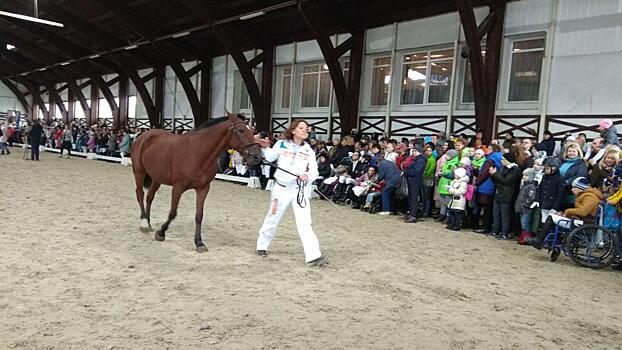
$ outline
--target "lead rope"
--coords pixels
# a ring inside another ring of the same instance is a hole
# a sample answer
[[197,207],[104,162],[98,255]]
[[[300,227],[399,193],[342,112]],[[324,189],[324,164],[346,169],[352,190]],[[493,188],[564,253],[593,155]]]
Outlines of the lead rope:
[[303,181],[298,178],[297,181],[298,188],[297,201],[298,205],[302,208],[306,208],[307,204],[305,194],[306,182]]

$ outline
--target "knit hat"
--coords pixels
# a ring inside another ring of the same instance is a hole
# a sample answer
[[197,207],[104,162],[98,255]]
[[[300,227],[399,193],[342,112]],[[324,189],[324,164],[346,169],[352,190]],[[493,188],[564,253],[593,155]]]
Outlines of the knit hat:
[[464,166],[471,166],[472,163],[471,162],[470,158],[467,156],[463,157],[460,161],[460,164]]
[[398,149],[403,149],[401,150],[406,151],[407,147],[404,143],[399,143],[397,146]]
[[590,184],[588,180],[584,177],[577,177],[572,183],[572,187],[575,188],[582,190],[587,190],[590,186]]
[[422,152],[423,154],[423,147],[421,145],[415,144],[417,145],[414,145],[413,149],[417,151],[417,152],[421,154]]
[[608,129],[613,125],[613,121],[610,119],[602,119],[599,123],[599,127],[604,130],[607,129]]
[[524,176],[527,176],[527,180],[525,181],[533,181],[535,177],[536,173],[534,169],[532,168],[528,168],[524,170],[523,173]]
[[561,166],[561,162],[558,158],[554,157],[549,157],[545,159],[543,163],[543,166],[547,166],[551,167],[558,168]]
[[457,151],[454,149],[449,149],[451,150],[447,150],[447,152],[445,154],[447,159],[450,160],[457,156]]
[[466,169],[458,167],[454,170],[455,178],[460,179],[458,178],[462,178],[466,176]]
[[566,141],[570,142],[571,141],[576,141],[576,137],[575,137],[571,135],[571,136],[566,137]]
[[478,154],[482,156],[482,157],[485,156],[485,152],[481,149],[476,149],[475,152],[475,154]]
[[395,162],[397,158],[397,153],[393,152],[390,153],[389,153],[385,156],[385,160],[387,160],[395,163]]
[[516,163],[516,157],[510,152],[508,153],[503,154],[503,157],[507,162],[512,163]]

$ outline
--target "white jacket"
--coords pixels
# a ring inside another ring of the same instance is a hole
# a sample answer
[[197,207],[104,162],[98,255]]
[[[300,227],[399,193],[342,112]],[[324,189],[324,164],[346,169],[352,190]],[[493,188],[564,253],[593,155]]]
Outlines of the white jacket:
[[2,125],[0,128],[2,132],[2,136],[0,136],[0,142],[4,143],[8,142],[8,136],[7,131],[8,133],[8,128],[6,125]]
[[[262,154],[266,160],[272,162],[276,161],[277,166],[294,174],[299,175],[306,174],[311,184],[319,176],[315,153],[312,149],[306,142],[301,145],[297,145],[291,140],[278,140],[272,148],[266,148],[262,149]],[[277,169],[274,176],[277,183],[289,188],[297,187],[297,177],[296,177],[281,170]]]
[[466,210],[466,200],[465,195],[467,191],[467,186],[470,178],[466,176],[461,178],[455,179],[451,181],[450,185],[448,185],[448,192],[451,196],[451,200],[449,204],[449,209]]

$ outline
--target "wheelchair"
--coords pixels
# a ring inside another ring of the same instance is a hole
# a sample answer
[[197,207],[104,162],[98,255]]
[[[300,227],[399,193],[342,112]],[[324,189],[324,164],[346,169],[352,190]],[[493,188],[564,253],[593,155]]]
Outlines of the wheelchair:
[[[619,243],[617,239],[617,235],[610,230],[598,224],[586,224],[581,220],[576,218],[560,219],[556,224],[554,230],[549,232],[543,242],[543,247],[548,247],[550,261],[555,262],[562,252],[567,256],[576,264],[580,266],[598,269],[607,267],[617,258]],[[603,205],[601,204],[598,211],[597,219],[603,211]]]

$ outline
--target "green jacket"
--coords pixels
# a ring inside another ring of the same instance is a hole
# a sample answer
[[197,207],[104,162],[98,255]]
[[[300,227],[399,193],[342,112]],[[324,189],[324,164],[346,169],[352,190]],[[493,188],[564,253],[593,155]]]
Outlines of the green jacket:
[[434,177],[435,172],[436,168],[436,159],[432,156],[431,156],[427,158],[426,168],[425,166],[423,178],[426,179],[433,179]]
[[453,171],[459,164],[460,160],[457,156],[449,160],[444,164],[439,181],[438,186],[438,190],[440,195],[450,195],[446,188],[448,184],[449,185],[453,178]]

